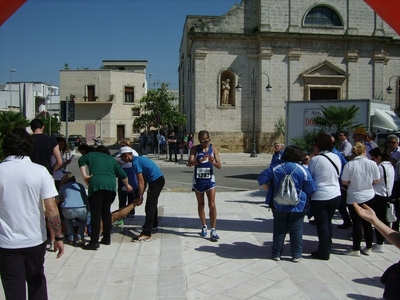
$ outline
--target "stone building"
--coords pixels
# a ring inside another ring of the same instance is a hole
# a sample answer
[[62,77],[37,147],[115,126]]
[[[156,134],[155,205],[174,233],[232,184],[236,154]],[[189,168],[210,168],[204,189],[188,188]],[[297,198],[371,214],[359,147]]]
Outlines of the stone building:
[[134,118],[140,115],[139,100],[144,96],[147,91],[146,73],[147,61],[129,60],[103,60],[103,66],[97,70],[60,70],[60,96],[61,100],[72,97],[75,105],[75,120],[72,122],[68,122],[68,133],[65,132],[67,127],[64,121],[62,125],[61,133],[66,134],[80,134],[86,137],[88,143],[93,143],[93,137],[100,136],[104,139],[107,144],[112,144],[126,137],[130,138],[139,133],[139,128],[134,128],[133,125]]
[[[378,99],[391,102],[393,110],[399,107],[399,91],[398,76],[393,77],[390,83],[394,93],[385,93],[392,75],[400,75],[400,38],[363,0],[337,0],[323,1],[301,0],[295,1],[257,0],[243,0],[240,4],[235,5],[223,16],[187,16],[180,45],[179,88],[181,109],[188,115],[187,131],[194,132],[205,129],[211,133],[214,144],[226,151],[239,152],[250,152],[252,147],[253,124],[256,138],[257,152],[270,152],[276,125],[285,115],[285,101],[310,101],[320,99]],[[239,83],[242,87],[241,91],[234,89]],[[265,89],[268,85],[272,86],[272,92]],[[223,88],[228,81],[229,91]]]

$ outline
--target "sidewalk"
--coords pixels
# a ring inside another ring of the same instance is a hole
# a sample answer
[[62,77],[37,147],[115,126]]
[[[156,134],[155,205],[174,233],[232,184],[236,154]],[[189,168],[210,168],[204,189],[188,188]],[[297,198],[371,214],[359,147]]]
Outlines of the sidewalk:
[[[125,220],[125,226],[113,228],[112,243],[109,247],[102,245],[98,251],[86,251],[66,244],[65,255],[56,260],[54,253],[47,252],[45,270],[48,282],[49,299],[72,299],[76,300],[105,299],[219,299],[275,299],[378,299],[382,297],[384,286],[378,281],[385,269],[399,260],[400,250],[391,245],[386,245],[384,254],[371,253],[371,256],[349,257],[339,254],[352,244],[348,238],[349,230],[339,230],[334,226],[333,253],[329,261],[323,261],[310,259],[310,253],[317,245],[316,228],[305,221],[304,228],[304,259],[298,263],[292,263],[288,242],[281,261],[277,262],[271,259],[272,233],[272,212],[267,209],[264,203],[265,192],[261,191],[217,193],[218,222],[217,227],[220,238],[219,242],[213,242],[198,235],[200,225],[197,213],[195,197],[193,193],[177,193],[161,192],[159,204],[160,231],[154,234],[152,242],[131,242],[131,238],[138,234],[144,221],[144,206],[137,208],[135,218]],[[1,288],[0,299],[5,299]],[[335,224],[340,224],[340,220],[334,219]],[[113,205],[114,210],[118,204],[116,200]]]

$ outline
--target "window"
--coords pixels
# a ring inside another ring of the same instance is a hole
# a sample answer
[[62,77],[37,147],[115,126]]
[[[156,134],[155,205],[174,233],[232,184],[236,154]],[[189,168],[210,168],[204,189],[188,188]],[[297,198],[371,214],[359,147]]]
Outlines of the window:
[[323,6],[318,6],[310,10],[305,19],[304,23],[305,25],[318,26],[342,26],[342,23],[337,13],[330,8]]
[[310,100],[337,100],[339,99],[339,95],[338,95],[340,91],[339,89],[319,88],[310,88]]
[[91,101],[96,101],[97,98],[95,92],[95,85],[88,85],[87,88],[87,95],[89,103]]
[[133,103],[134,101],[134,87],[125,87],[125,102]]
[[140,108],[132,108],[132,116],[135,117],[140,116]]

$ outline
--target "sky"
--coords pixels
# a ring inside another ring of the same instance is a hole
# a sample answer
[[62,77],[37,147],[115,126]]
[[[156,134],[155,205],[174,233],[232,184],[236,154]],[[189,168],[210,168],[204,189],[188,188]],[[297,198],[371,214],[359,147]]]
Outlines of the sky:
[[10,81],[10,69],[16,69],[12,74],[12,82],[29,82],[36,81],[50,83],[59,87],[59,72],[67,62],[70,69],[84,68],[97,69],[101,66],[103,59],[122,60],[148,60],[147,74],[152,73],[151,82],[168,82],[170,89],[178,89],[179,48],[182,37],[184,23],[187,15],[198,15],[219,16],[225,14],[235,4],[239,4],[242,0],[29,0],[0,27],[0,85]]

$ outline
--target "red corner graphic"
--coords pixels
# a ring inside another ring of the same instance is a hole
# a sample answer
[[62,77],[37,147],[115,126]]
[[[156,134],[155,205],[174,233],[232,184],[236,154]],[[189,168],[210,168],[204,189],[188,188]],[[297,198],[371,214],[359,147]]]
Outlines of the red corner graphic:
[[400,8],[399,1],[397,0],[364,0],[380,17],[400,35]]
[[5,21],[15,12],[28,0],[0,0],[0,26],[2,26]]

